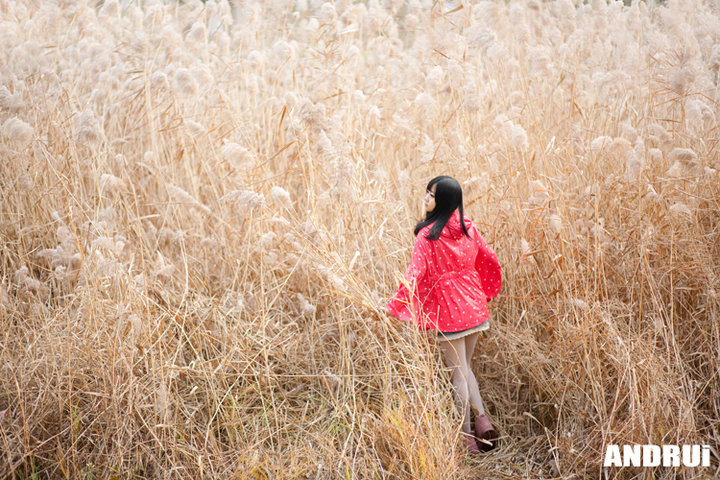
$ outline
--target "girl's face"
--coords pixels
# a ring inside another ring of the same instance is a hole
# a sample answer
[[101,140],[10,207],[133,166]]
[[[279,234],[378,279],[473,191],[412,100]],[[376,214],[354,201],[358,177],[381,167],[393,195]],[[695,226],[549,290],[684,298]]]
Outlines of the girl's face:
[[436,184],[433,184],[431,188],[427,191],[424,200],[424,207],[426,212],[430,212],[434,210],[436,205],[435,202],[435,198]]

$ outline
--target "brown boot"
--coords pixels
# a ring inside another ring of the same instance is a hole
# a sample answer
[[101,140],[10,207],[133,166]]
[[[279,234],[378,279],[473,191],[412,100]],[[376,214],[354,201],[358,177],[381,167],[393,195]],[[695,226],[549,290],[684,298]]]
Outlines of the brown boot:
[[481,452],[486,452],[495,448],[497,444],[498,435],[486,415],[477,415],[475,421],[475,433],[477,440],[477,444]]
[[462,434],[467,440],[467,453],[472,455],[477,454],[481,452],[476,441],[476,437],[474,436],[474,432],[470,435],[466,434]]

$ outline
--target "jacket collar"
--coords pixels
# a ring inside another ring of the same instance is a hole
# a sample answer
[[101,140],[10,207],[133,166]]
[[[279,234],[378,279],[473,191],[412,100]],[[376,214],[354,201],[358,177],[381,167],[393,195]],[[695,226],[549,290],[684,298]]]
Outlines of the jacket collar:
[[458,224],[460,223],[460,216],[459,209],[455,209],[449,220],[449,222],[455,223]]

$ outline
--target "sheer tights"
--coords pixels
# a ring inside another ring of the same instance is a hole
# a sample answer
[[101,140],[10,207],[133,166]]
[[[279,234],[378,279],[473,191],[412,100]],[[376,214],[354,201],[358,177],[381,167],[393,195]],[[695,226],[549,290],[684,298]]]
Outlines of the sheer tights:
[[465,434],[472,434],[470,411],[471,406],[477,416],[485,413],[477,382],[470,365],[474,349],[481,331],[467,336],[453,340],[440,341],[438,343],[444,363],[450,370],[454,397],[456,405],[463,418],[462,429]]

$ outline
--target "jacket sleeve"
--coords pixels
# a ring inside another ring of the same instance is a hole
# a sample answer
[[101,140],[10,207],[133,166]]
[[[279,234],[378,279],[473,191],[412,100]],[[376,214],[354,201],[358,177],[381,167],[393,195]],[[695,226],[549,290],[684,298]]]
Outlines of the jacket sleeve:
[[489,247],[474,225],[473,224],[474,237],[478,247],[478,252],[475,261],[475,267],[479,274],[482,286],[488,300],[497,296],[500,290],[502,281],[501,276],[501,267],[496,254],[493,249]]
[[[411,260],[404,277],[394,296],[386,306],[388,313],[402,320],[409,321],[418,320],[420,311],[420,297],[418,293],[419,288],[426,279],[428,257],[428,240],[419,234],[416,239],[412,254]],[[412,292],[412,299],[410,292]]]

